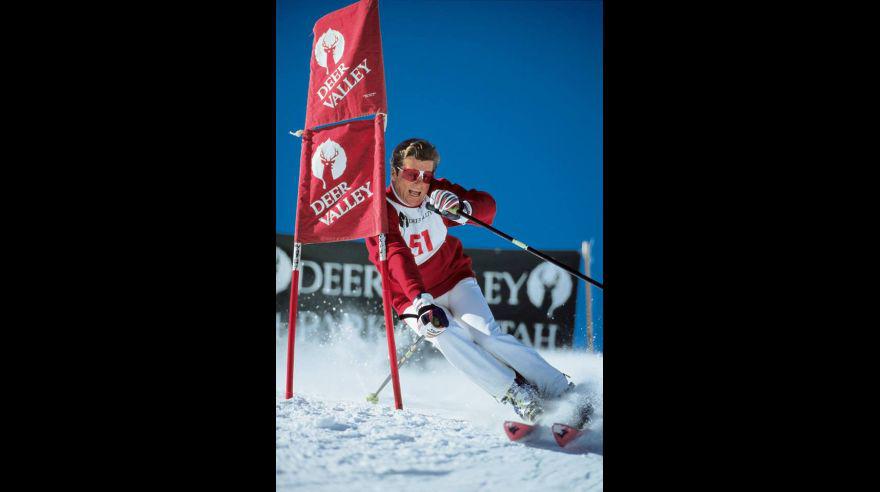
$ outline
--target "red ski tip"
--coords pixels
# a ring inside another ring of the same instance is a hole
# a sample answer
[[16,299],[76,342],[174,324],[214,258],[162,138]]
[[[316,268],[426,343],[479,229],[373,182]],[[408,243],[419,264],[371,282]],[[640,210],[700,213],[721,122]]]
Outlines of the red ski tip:
[[582,431],[564,424],[557,423],[552,425],[552,431],[554,438],[559,446],[563,447],[581,435]]
[[505,432],[511,441],[517,441],[529,434],[534,428],[534,426],[518,422],[506,421],[504,423],[504,428]]

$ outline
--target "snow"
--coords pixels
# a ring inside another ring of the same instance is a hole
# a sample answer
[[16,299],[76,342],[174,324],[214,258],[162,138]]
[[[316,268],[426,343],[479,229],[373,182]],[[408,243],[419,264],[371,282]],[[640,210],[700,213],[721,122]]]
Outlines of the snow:
[[[519,420],[511,408],[497,403],[424,343],[416,357],[399,370],[404,410],[395,410],[390,382],[379,396],[378,406],[366,402],[366,396],[375,391],[389,372],[386,339],[365,340],[343,326],[328,343],[314,343],[297,335],[294,398],[284,400],[286,337],[276,337],[276,489],[281,490],[323,491],[348,490],[466,491],[603,490],[602,421],[602,356],[580,351],[562,350],[541,352],[545,359],[568,375],[590,396],[598,413],[589,431],[564,449],[558,447],[548,435],[540,435],[540,441],[527,445],[510,442],[502,429],[503,420]],[[405,350],[410,338],[402,331],[397,334],[399,355]],[[564,407],[548,414],[563,415]]]

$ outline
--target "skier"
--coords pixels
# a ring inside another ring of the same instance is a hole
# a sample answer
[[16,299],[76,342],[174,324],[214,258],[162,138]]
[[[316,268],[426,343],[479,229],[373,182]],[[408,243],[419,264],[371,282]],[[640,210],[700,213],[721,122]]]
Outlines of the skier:
[[[511,335],[503,332],[494,317],[477,283],[470,258],[463,253],[461,240],[448,234],[448,228],[465,224],[468,220],[456,213],[460,210],[486,223],[492,223],[496,210],[495,201],[489,193],[461,187],[435,175],[441,157],[435,147],[425,139],[410,138],[395,146],[391,159],[391,184],[386,191],[388,222],[399,226],[389,228],[386,243],[392,305],[410,327],[431,342],[450,363],[499,402],[511,405],[519,416],[533,422],[544,411],[544,402],[557,399],[575,389],[564,374],[545,361],[534,349],[523,344]],[[371,262],[379,268],[379,246],[377,237],[370,237],[365,240]],[[592,408],[587,404],[580,409],[579,426],[589,420]]]

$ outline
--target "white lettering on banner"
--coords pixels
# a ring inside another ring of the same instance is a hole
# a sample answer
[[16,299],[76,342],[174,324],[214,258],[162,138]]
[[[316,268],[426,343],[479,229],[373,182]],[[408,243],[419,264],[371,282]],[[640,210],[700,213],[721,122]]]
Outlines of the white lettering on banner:
[[319,98],[323,100],[327,95],[333,88],[338,80],[341,78],[342,72],[349,69],[342,63],[340,63],[337,68],[324,82],[322,86],[319,88],[318,93]]
[[544,323],[534,323],[535,337],[533,341],[529,334],[527,325],[523,322],[519,322],[508,320],[495,320],[499,323],[502,333],[511,333],[525,344],[537,349],[546,347],[542,343],[542,338],[547,342],[546,348],[555,348],[556,336],[559,325],[551,323],[547,326],[549,331],[546,337],[542,337],[542,333],[544,330]]
[[351,196],[347,196],[340,202],[339,202],[322,217],[318,218],[322,223],[328,226],[349,212],[354,208],[367,200],[358,192],[362,190],[367,194],[367,198],[372,197],[373,193],[370,189],[370,183],[369,181],[364,185],[359,187],[352,192]]
[[528,333],[527,327],[525,323],[521,322],[517,325],[515,336],[517,336],[526,344],[535,347],[535,346],[530,337]]
[[381,275],[376,267],[372,265],[366,265],[364,271],[364,286],[365,284],[364,296],[368,298],[372,298],[375,292],[376,297],[382,297]]
[[[323,283],[323,276],[322,267],[317,262],[308,260],[302,260],[302,272],[299,276],[299,295],[311,294],[319,290]],[[303,285],[303,280],[305,276],[305,269],[307,268],[313,271],[314,280],[311,285],[307,286]]]
[[364,78],[364,73],[363,75],[357,67],[356,68],[352,70],[351,74],[353,78],[354,78],[356,82],[355,83],[359,82],[360,80]]
[[[323,105],[324,104],[330,107],[335,107],[338,101],[342,99],[344,97],[345,93],[341,96],[337,93],[333,92],[332,95],[329,105],[327,101],[324,101]],[[341,88],[340,91],[341,93]]]
[[504,271],[506,272],[502,272],[502,277],[507,284],[510,291],[510,295],[508,299],[508,304],[513,305],[518,305],[518,294],[519,290],[525,282],[528,276],[526,273],[523,273],[517,281],[514,281],[512,275],[508,272]]
[[484,296],[486,299],[488,304],[500,304],[501,300],[500,293],[495,291],[500,291],[501,286],[498,280],[503,276],[497,272],[486,271],[484,274],[485,278],[484,287]]
[[311,203],[311,207],[315,214],[318,215],[330,207],[339,200],[345,192],[349,190],[349,186],[346,182],[342,182],[326,193],[322,195],[318,201]]
[[352,192],[352,196],[355,200],[357,204],[358,204],[364,201],[365,197],[360,193],[361,189],[357,189]]
[[[359,82],[365,79],[365,75],[371,72],[367,65],[366,57],[362,62],[349,72],[347,76],[342,81],[337,83],[343,70],[349,70],[342,65],[329,77],[325,81],[318,91],[318,96],[321,100],[323,105],[331,108],[335,108],[338,102],[344,98]],[[331,95],[330,100],[325,100],[328,95]],[[363,69],[365,73],[361,73],[359,69]]]
[[322,290],[322,294],[330,296],[338,296],[341,292],[340,287],[334,287],[334,282],[340,282],[341,278],[338,274],[334,274],[334,271],[342,270],[342,264],[333,262],[324,262],[324,274],[325,282]]
[[[322,264],[311,260],[302,260],[302,271],[299,277],[299,295],[306,295],[314,293],[320,290],[323,294],[350,297],[382,298],[381,276],[375,266],[371,264],[366,265],[358,263],[336,263],[326,262]],[[304,285],[304,279],[307,275],[306,268],[311,272],[309,285]],[[342,273],[341,279],[339,273],[340,269]]]
[[368,62],[367,61],[366,57],[361,63],[362,64],[357,65],[356,68],[362,68],[364,69],[366,73],[368,73],[372,70],[368,69],[366,62]]
[[[548,326],[549,333],[546,338],[547,343],[546,347],[550,349],[555,349],[556,332],[558,329],[558,325],[551,323]],[[541,335],[544,329],[544,323],[535,323],[535,337],[533,347],[538,348],[543,346],[541,340],[542,336]]]
[[509,295],[507,301],[508,305],[518,305],[519,290],[525,283],[528,277],[527,273],[522,273],[518,280],[514,280],[512,275],[508,272],[484,271],[484,293],[488,304],[500,304],[502,301],[500,280],[504,280],[509,290]]
[[525,323],[520,322],[517,326],[516,333],[513,335],[518,337],[526,344],[534,347],[527,330]]
[[360,284],[361,278],[352,274],[356,270],[361,273],[363,267],[359,264],[345,263],[343,266],[343,287],[342,292],[343,296],[360,296],[362,291]]

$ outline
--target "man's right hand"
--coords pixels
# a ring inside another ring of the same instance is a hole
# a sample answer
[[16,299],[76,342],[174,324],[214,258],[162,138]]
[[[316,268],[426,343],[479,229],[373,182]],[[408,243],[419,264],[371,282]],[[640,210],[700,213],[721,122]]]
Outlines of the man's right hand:
[[427,293],[422,293],[414,299],[413,305],[417,311],[418,318],[420,326],[424,328],[426,338],[433,338],[441,334],[449,324],[448,319],[443,309],[433,304],[433,297]]
[[458,214],[459,210],[469,215],[472,213],[472,207],[468,201],[460,201],[458,197],[452,192],[447,190],[437,189],[430,194],[427,200],[426,209],[434,211],[447,218],[460,224],[465,224],[468,220]]

